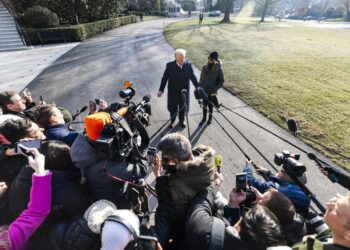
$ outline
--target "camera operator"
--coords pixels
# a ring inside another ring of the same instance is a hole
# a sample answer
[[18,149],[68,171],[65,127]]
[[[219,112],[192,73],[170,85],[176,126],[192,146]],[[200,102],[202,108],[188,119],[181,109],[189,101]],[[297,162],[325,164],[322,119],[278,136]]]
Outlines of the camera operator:
[[325,168],[319,167],[319,169],[325,176],[330,177],[328,176],[333,175],[335,176],[337,180],[334,182],[336,182],[345,188],[349,190],[350,190],[350,176],[346,174],[341,172],[333,167],[327,166],[323,167]]
[[34,115],[36,121],[40,127],[44,128],[44,133],[47,140],[57,140],[65,142],[67,145],[71,146],[76,138],[79,134],[79,132],[69,130],[68,126],[65,122],[62,112],[54,105],[47,105],[36,108]]
[[339,250],[345,250],[350,249],[350,193],[345,196],[341,196],[335,197],[329,200],[326,204],[327,209],[324,215],[324,221],[328,226],[330,230],[325,230],[321,232],[315,236],[309,236],[305,238],[302,243],[298,244],[293,247],[294,250],[316,250],[320,249]]
[[22,118],[28,118],[34,121],[34,117],[32,113],[28,110],[32,108],[36,105],[33,101],[31,94],[28,90],[24,90],[24,100],[17,92],[13,91],[9,91],[1,92],[0,95],[0,106],[3,111],[3,114],[10,114],[18,116]]
[[46,138],[41,128],[39,128],[37,124],[28,119],[22,119],[14,120],[10,119],[5,122],[0,128],[0,132],[9,142],[9,144],[2,144],[0,147],[1,148],[0,155],[0,181],[11,182],[17,175],[19,170],[23,167],[28,163],[27,158],[22,155],[16,153],[14,148],[14,144],[18,142],[23,141],[29,140],[38,139],[42,140]]
[[[93,200],[96,201],[102,199],[110,200],[116,204],[120,208],[125,209],[130,208],[130,204],[126,197],[125,183],[123,182],[117,181],[106,175],[107,170],[112,175],[125,180],[129,180],[133,173],[133,166],[125,159],[119,157],[113,161],[106,159],[100,159],[97,154],[97,150],[94,144],[86,137],[82,135],[79,135],[72,145],[70,153],[73,161],[73,164],[83,172],[86,179],[86,183]],[[135,176],[139,176],[139,171],[134,172]]]
[[[171,133],[162,138],[157,147],[161,154],[163,168],[166,170],[169,180],[169,187],[171,195],[176,207],[176,213],[175,220],[177,221],[176,228],[173,227],[174,237],[180,236],[183,231],[183,227],[185,223],[185,218],[188,204],[197,192],[207,187],[215,182],[215,167],[213,163],[214,150],[210,147],[201,145],[193,149],[189,140],[183,135],[176,133]],[[179,237],[178,243],[182,241],[182,237]]]
[[271,188],[262,194],[256,189],[248,186],[245,192],[237,187],[231,191],[229,204],[224,207],[224,212],[223,216],[229,221],[231,225],[235,224],[238,219],[237,215],[241,208],[243,212],[259,204],[267,207],[277,218],[280,223],[287,245],[292,246],[292,245],[301,241],[303,236],[306,235],[306,224],[304,219],[300,215],[296,213],[293,203],[283,194],[275,189]]
[[[306,194],[302,191],[300,187],[297,185],[283,168],[279,170],[275,177],[270,171],[260,166],[257,171],[268,176],[269,181],[257,179],[253,176],[251,161],[247,161],[245,166],[243,172],[247,174],[247,179],[248,185],[253,187],[259,190],[262,194],[270,188],[274,188],[288,197],[294,205],[297,213],[304,217],[305,217],[309,210],[310,205],[310,201]],[[296,177],[305,182],[306,182],[306,177],[304,172],[306,168],[299,168],[299,166],[290,166],[295,169]]]
[[[219,218],[214,215],[213,209],[215,197],[217,190],[216,186],[210,186],[204,190],[200,191],[191,202],[188,209],[186,228],[186,249],[196,250],[209,249],[225,249],[265,250],[268,247],[285,245],[285,241],[282,229],[276,216],[265,206],[257,205],[245,213],[242,217],[236,216],[231,225],[226,224]],[[246,198],[245,193],[233,189],[230,194],[230,198],[228,206],[232,209],[239,210],[239,204],[243,202]]]

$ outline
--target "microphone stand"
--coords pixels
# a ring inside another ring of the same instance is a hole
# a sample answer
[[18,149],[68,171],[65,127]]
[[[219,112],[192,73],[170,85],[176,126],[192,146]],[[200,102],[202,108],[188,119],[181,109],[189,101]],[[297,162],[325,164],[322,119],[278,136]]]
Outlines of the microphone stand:
[[191,137],[189,124],[188,111],[188,107],[187,102],[188,98],[187,95],[187,91],[182,90],[183,100],[183,105],[182,109],[183,107],[185,112],[185,117],[187,125],[188,134],[188,138],[190,141],[190,135]]

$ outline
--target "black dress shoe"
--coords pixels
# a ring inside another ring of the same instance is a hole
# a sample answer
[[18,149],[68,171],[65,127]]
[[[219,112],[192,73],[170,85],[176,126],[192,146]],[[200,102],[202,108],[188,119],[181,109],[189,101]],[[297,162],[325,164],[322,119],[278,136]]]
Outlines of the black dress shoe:
[[179,122],[179,124],[182,128],[186,128],[188,126],[184,123],[186,122],[181,121],[183,122]]
[[168,127],[169,129],[173,129],[174,127],[174,123],[170,123]]
[[207,123],[210,124],[212,123],[212,119],[209,119]]
[[202,125],[204,125],[206,121],[206,119],[202,119],[199,124]]

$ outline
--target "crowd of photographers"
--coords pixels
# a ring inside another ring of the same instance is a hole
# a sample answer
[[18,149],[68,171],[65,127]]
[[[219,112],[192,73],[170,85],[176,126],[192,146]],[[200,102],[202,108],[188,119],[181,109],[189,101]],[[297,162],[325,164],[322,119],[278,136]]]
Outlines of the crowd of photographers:
[[200,145],[193,147],[188,139],[181,134],[171,133],[163,137],[157,145],[158,154],[154,154],[147,164],[152,167],[155,178],[155,192],[158,202],[154,218],[145,222],[145,186],[134,180],[144,178],[148,172],[143,163],[133,158],[121,157],[105,160],[97,155],[95,145],[82,133],[71,130],[68,124],[73,118],[69,112],[52,104],[41,103],[36,105],[27,91],[23,98],[18,93],[9,91],[0,93],[0,106],[3,113],[0,117],[0,249],[105,249],[187,249],[191,250],[216,249],[245,249],[249,250],[278,249],[350,249],[350,195],[334,197],[326,203],[325,214],[317,214],[310,206],[310,198],[297,183],[306,183],[305,167],[297,163],[288,155],[280,155],[282,167],[276,175],[261,167],[256,170],[259,175],[266,176],[265,180],[254,176],[252,162],[247,160],[227,199],[218,191],[224,178],[215,164],[215,150],[209,146]]
[[[167,249],[174,250],[233,249],[261,250],[270,249],[350,249],[350,195],[338,196],[327,202],[319,214],[311,205],[311,201],[315,201],[306,188],[306,168],[292,155],[286,152],[276,155],[275,162],[282,167],[276,175],[248,160],[242,164],[242,173],[237,175],[229,196],[225,198],[219,190],[224,178],[214,149],[203,144],[193,147],[186,137],[177,133],[170,133],[161,138],[156,148],[148,148],[150,141],[144,127],[149,125],[148,117],[151,113],[149,97],[145,96],[142,102],[137,105],[130,101],[136,90],[130,87],[120,94],[125,102],[109,105],[103,100],[89,101],[90,113],[85,119],[85,132],[78,132],[71,129],[70,124],[79,113],[73,115],[67,110],[41,101],[37,104],[33,102],[30,92],[25,90],[22,97],[18,93],[10,91],[0,93],[0,107],[2,111],[0,118],[0,250],[20,249],[59,250],[101,249],[105,250],[126,249]],[[170,130],[174,127],[175,117],[179,115],[179,125],[186,128],[185,117],[189,104],[189,80],[197,87],[201,87],[207,97],[203,101],[203,116],[200,126],[212,122],[214,107],[218,107],[217,92],[223,85],[224,79],[217,51],[209,54],[208,64],[203,67],[200,82],[196,79],[191,64],[185,60],[185,50],[176,50],[174,62],[168,63],[157,96],[161,97],[168,83],[168,110],[170,114]],[[347,189],[350,185],[350,178],[333,168],[325,167],[320,170]],[[151,193],[158,200],[154,216],[148,209]],[[145,181],[152,167],[155,178],[154,188]],[[139,153],[148,149],[147,160]],[[261,177],[255,177],[254,168]]]

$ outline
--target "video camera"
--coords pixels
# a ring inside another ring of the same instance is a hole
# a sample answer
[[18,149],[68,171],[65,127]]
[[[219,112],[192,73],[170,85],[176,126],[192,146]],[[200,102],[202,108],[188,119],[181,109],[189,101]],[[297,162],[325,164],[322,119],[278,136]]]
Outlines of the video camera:
[[300,155],[298,155],[292,154],[288,151],[285,150],[280,153],[275,154],[274,162],[279,166],[283,165],[282,166],[283,169],[291,178],[296,177],[301,177],[304,173],[306,171],[306,167],[298,161],[300,159]]
[[131,101],[136,92],[131,82],[125,82],[126,89],[119,92],[120,97],[125,100],[121,103],[113,104],[107,109],[109,113],[101,112],[85,117],[85,123],[88,137],[92,142],[97,150],[97,154],[100,159],[106,159],[115,161],[121,158],[124,159],[131,163],[135,163],[142,159],[145,157],[144,152],[147,148],[150,140],[147,132],[145,128],[150,125],[150,117],[151,113],[150,96],[144,96],[142,101],[137,104]]

